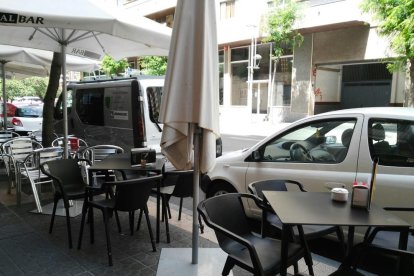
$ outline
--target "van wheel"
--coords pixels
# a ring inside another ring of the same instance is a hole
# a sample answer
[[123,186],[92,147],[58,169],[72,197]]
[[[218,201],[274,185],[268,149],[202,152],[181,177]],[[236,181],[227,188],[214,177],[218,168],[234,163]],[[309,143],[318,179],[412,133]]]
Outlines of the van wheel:
[[237,192],[235,188],[230,184],[226,182],[221,182],[214,184],[209,190],[207,194],[207,198],[213,197],[216,196],[223,194],[231,193],[235,193]]

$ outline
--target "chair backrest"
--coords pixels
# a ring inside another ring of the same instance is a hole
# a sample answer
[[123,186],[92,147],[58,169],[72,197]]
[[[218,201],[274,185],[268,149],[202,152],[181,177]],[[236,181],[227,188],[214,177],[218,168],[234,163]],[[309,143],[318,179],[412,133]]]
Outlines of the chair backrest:
[[26,157],[25,162],[30,162],[30,166],[34,168],[39,168],[41,164],[42,164],[49,161],[62,159],[63,155],[63,149],[61,148],[54,147],[51,147],[47,148],[42,148],[34,150],[33,152]]
[[40,143],[35,141],[28,137],[18,137],[3,143],[2,148],[4,153],[9,155],[12,156],[15,161],[19,160],[23,160],[31,153],[35,150],[38,149],[43,148],[41,144]]
[[161,181],[163,175],[157,175],[155,176],[138,178],[134,179],[119,181],[111,182],[107,182],[103,185],[116,185],[115,200],[115,209],[122,211],[132,211],[144,208],[149,198],[152,188],[156,186],[157,181]]
[[299,189],[299,190],[303,192],[307,191],[303,188],[303,185],[296,181],[290,180],[266,180],[262,181],[259,181],[249,184],[248,189],[251,193],[257,196],[262,199],[263,199],[263,191],[288,191],[287,185],[285,184],[291,184],[296,185]]
[[67,189],[80,187],[81,188],[87,186],[83,179],[81,171],[81,168],[79,164],[79,160],[75,159],[58,159],[56,160],[48,161],[41,164],[40,167],[43,173],[52,178],[54,182],[55,187],[63,190]]
[[85,159],[88,159],[92,164],[96,162],[96,161],[100,161],[104,159],[108,156],[110,155],[123,153],[124,151],[121,147],[114,145],[98,145],[94,146],[91,146],[86,148],[81,151],[81,157]]
[[215,232],[220,246],[224,246],[229,237],[223,233],[227,231],[236,235],[241,236],[247,234],[251,234],[251,228],[248,221],[243,204],[242,198],[258,200],[254,195],[234,193],[229,193],[209,198],[199,203],[197,208],[208,226],[212,228]]
[[[54,139],[51,144],[52,147],[63,147],[64,137],[58,137]],[[82,139],[78,138],[79,142],[79,147],[88,147],[88,145],[86,141]],[[69,139],[68,141],[68,145],[70,145]]]
[[21,136],[17,133],[12,131],[5,130],[1,130],[0,133],[0,144],[1,144],[7,141],[16,137],[17,137]]
[[193,195],[193,181],[194,171],[192,170],[186,170],[184,171],[170,171],[164,172],[163,177],[163,184],[166,186],[171,185],[175,185],[172,195],[178,197],[192,197]]

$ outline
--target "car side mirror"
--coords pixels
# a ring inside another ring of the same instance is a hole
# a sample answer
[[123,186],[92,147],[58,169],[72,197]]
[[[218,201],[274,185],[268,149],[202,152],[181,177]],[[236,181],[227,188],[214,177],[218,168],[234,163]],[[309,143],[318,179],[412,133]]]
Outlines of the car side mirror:
[[259,151],[258,150],[254,150],[256,151],[253,151],[251,155],[254,162],[255,161],[260,161],[261,159],[261,155]]

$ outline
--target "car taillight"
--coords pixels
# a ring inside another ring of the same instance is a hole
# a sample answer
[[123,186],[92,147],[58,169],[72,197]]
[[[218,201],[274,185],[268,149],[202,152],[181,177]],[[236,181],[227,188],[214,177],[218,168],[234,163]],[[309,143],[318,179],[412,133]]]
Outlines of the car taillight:
[[23,127],[21,126],[23,126],[21,121],[18,119],[14,117],[12,119],[12,125],[17,126]]

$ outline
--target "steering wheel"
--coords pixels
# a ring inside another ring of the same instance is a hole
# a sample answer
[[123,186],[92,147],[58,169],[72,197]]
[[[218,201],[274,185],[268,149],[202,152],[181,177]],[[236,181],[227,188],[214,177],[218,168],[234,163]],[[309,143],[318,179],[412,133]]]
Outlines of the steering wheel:
[[291,160],[300,161],[313,161],[313,157],[310,154],[309,150],[306,149],[303,145],[296,143],[295,143],[291,145],[290,150],[290,154]]

